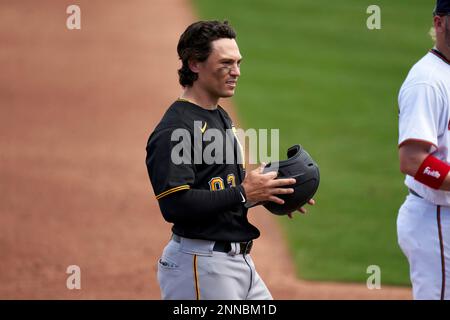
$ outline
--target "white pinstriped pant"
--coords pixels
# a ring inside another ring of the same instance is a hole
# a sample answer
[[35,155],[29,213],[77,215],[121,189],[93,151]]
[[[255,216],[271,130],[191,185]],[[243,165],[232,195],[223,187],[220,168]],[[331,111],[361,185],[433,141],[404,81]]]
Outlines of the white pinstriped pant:
[[255,266],[250,256],[241,254],[233,255],[222,252],[212,251],[215,241],[197,240],[182,238],[181,244],[171,240],[165,248],[161,257],[158,261],[158,269],[157,276],[161,291],[161,298],[167,300],[271,300],[272,296],[261,278],[256,271]]
[[450,299],[450,207],[438,206],[431,203],[414,195],[409,194],[399,211],[397,222],[398,241],[401,248],[408,260],[410,268],[410,276],[413,288],[413,299],[428,300]]

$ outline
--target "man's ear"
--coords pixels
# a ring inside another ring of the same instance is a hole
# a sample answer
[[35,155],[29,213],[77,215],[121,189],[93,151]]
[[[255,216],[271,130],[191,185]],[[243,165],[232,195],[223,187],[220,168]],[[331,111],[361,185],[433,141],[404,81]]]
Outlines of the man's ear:
[[445,23],[446,18],[445,17],[435,16],[434,19],[434,25],[436,32],[437,33],[441,33],[445,32]]
[[195,60],[189,60],[188,63],[189,67],[192,72],[197,73],[199,72],[199,64],[201,63]]

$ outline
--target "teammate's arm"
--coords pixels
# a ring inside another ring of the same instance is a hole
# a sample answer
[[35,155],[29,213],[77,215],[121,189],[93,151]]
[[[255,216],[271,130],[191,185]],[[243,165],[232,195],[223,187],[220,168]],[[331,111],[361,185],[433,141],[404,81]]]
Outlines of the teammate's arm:
[[[400,171],[405,174],[409,175],[413,177],[417,177],[418,171],[424,163],[424,162],[430,155],[430,149],[432,146],[430,143],[423,141],[410,140],[405,142],[401,145],[399,149]],[[441,190],[450,191],[450,175],[446,174],[441,186],[438,188]],[[448,165],[443,162],[442,165]]]

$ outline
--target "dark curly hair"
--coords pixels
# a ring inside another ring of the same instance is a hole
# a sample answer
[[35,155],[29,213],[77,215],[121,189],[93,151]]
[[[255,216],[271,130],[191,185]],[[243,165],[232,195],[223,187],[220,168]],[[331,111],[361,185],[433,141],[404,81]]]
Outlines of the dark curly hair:
[[236,39],[236,34],[232,27],[228,23],[228,21],[199,21],[189,25],[180,38],[177,47],[178,56],[182,62],[182,67],[178,70],[179,82],[183,87],[190,86],[197,80],[198,74],[191,71],[189,67],[189,60],[194,60],[200,62],[206,61],[212,51],[211,44],[212,41],[223,38]]

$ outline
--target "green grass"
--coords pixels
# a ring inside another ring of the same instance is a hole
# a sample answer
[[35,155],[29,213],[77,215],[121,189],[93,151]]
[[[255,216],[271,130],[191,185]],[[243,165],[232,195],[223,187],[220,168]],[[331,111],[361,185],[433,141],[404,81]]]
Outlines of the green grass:
[[321,185],[316,196],[317,204],[307,216],[290,221],[280,217],[280,222],[287,233],[300,278],[314,280],[363,281],[367,279],[366,268],[372,264],[381,266],[383,284],[409,285],[408,265],[397,244],[396,231],[396,215],[406,193],[398,167],[397,144],[397,93],[409,69],[432,45],[428,32],[431,26],[431,13],[435,2],[430,0],[380,0],[376,2],[381,8],[382,30],[371,31],[366,28],[367,8],[373,1],[358,0],[325,1],[287,0],[229,1],[194,0],[195,7],[201,19],[227,19],[236,29],[241,52],[244,57],[239,85],[235,99],[241,121],[246,128],[280,128],[281,151],[296,143],[301,143],[317,161],[321,170]]

